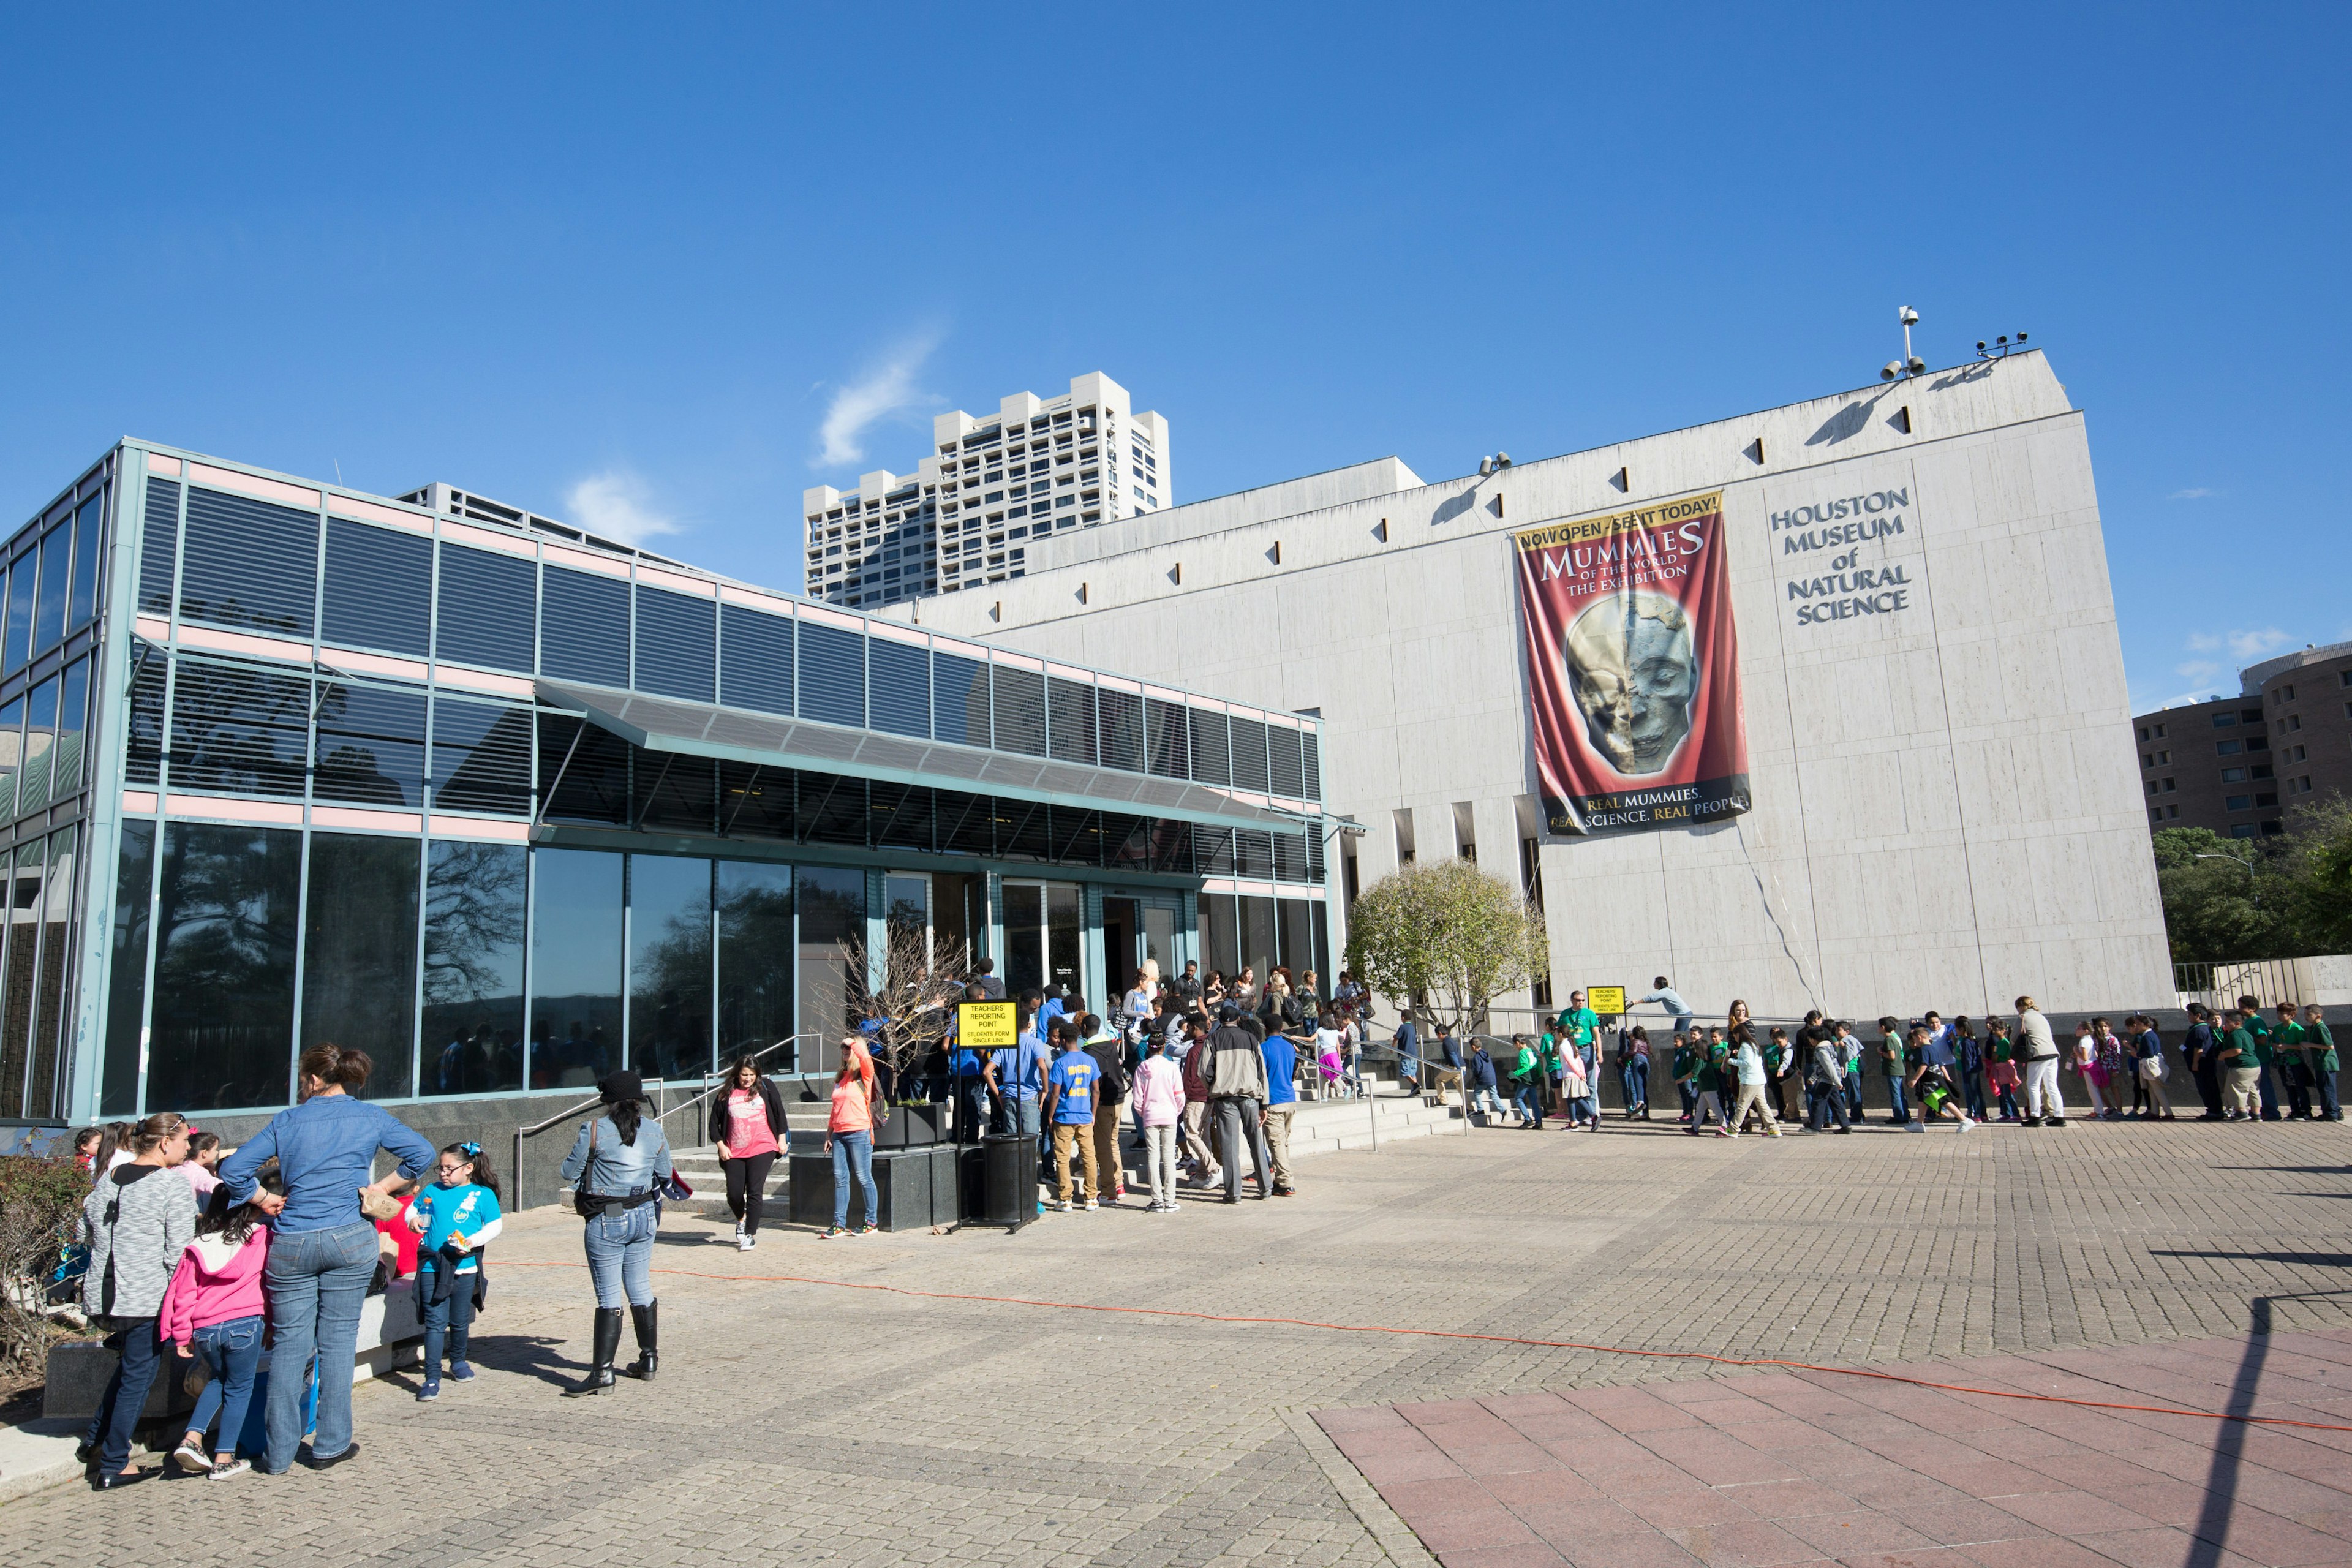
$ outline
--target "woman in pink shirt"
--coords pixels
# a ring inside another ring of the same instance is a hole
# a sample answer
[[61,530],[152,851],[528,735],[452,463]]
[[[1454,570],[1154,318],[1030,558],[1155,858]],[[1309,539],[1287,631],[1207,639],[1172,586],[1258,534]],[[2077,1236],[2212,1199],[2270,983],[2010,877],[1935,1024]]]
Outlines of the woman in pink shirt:
[[1165,1036],[1150,1037],[1147,1055],[1133,1077],[1130,1095],[1144,1135],[1147,1168],[1152,1194],[1147,1213],[1175,1213],[1174,1200],[1177,1138],[1186,1102],[1181,1068],[1167,1057]]
[[716,1146],[726,1175],[729,1205],[735,1217],[735,1244],[740,1251],[753,1248],[761,1221],[765,1189],[772,1166],[782,1151],[787,1125],[782,1098],[773,1084],[760,1072],[753,1056],[740,1056],[730,1069],[726,1089],[713,1097],[708,1136]]
[[[887,1108],[877,1108],[875,1101],[875,1070],[865,1039],[852,1035],[840,1040],[841,1062],[833,1090],[824,1151],[832,1156],[834,1171],[834,1224],[819,1237],[825,1240],[847,1235],[867,1236],[878,1231],[878,1198],[872,1173],[873,1131],[877,1120],[887,1117]],[[854,1233],[846,1226],[850,1184],[853,1173],[859,1184],[864,1203],[864,1222]]]
[[[231,1205],[226,1190],[216,1185],[163,1298],[156,1326],[158,1337],[173,1344],[179,1359],[202,1359],[212,1377],[199,1395],[174,1458],[184,1470],[224,1479],[250,1468],[235,1452],[244,1428],[262,1353],[266,1312],[262,1279],[270,1236],[259,1211],[248,1205]],[[205,1437],[216,1415],[220,1421],[218,1444],[208,1452]]]

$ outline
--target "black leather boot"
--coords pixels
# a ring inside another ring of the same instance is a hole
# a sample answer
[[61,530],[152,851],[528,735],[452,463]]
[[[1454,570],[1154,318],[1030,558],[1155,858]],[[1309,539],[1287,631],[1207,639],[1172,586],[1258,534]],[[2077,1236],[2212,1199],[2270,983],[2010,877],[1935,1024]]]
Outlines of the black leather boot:
[[601,1394],[614,1386],[614,1361],[618,1350],[623,1317],[622,1310],[599,1308],[595,1310],[593,1325],[593,1363],[583,1382],[562,1391],[564,1397]]
[[647,1381],[654,1380],[657,1370],[657,1320],[658,1300],[641,1306],[633,1305],[630,1310],[635,1337],[640,1352],[635,1363],[626,1369],[626,1375]]

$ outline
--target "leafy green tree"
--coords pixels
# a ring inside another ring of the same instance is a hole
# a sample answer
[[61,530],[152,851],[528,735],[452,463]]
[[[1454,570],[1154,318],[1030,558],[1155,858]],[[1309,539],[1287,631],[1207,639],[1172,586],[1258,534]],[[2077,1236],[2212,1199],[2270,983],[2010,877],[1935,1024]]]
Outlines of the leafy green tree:
[[2207,963],[2294,956],[2292,933],[2282,927],[2294,900],[2291,878],[2284,873],[2279,854],[2258,840],[2229,839],[2204,828],[2172,828],[2154,833],[2153,845],[2172,959],[2177,963]]
[[1548,970],[1549,948],[1542,915],[1513,882],[1485,873],[1466,859],[1410,864],[1360,893],[1349,916],[1348,965],[1368,984],[1391,997],[1412,999],[1456,1029],[1484,1029],[1492,1000]]

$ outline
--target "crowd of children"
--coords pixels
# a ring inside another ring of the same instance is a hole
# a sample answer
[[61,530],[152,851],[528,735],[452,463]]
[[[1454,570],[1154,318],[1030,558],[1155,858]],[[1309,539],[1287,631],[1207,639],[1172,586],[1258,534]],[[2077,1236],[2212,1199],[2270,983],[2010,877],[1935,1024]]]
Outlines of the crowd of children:
[[[118,1352],[119,1362],[76,1453],[95,1489],[110,1490],[150,1476],[130,1465],[132,1431],[159,1374],[202,1382],[171,1461],[181,1472],[224,1480],[248,1473],[263,1452],[270,1313],[263,1278],[272,1236],[262,1195],[283,1191],[268,1167],[251,1200],[235,1203],[220,1176],[221,1139],[170,1111],[78,1132],[74,1157],[91,1178],[76,1249],[82,1310]],[[467,1361],[467,1331],[485,1289],[481,1250],[502,1228],[497,1176],[478,1143],[464,1142],[442,1150],[435,1181],[363,1203],[380,1235],[376,1294],[398,1278],[414,1276],[425,1357],[418,1400],[439,1396],[445,1350],[450,1378],[463,1382],[476,1375]],[[319,1369],[304,1367],[315,1410]]]

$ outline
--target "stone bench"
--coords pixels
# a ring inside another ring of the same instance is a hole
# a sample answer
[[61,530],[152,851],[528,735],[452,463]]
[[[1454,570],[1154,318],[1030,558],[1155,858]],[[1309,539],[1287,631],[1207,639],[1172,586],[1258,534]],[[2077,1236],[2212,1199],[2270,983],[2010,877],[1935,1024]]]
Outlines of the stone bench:
[[[352,1373],[354,1384],[384,1374],[398,1365],[418,1360],[422,1352],[422,1327],[414,1294],[414,1276],[392,1281],[383,1294],[366,1298],[361,1312],[357,1352]],[[97,1410],[120,1358],[117,1352],[97,1339],[58,1344],[48,1352],[43,1403],[43,1418],[88,1420]],[[184,1388],[184,1374],[190,1363],[168,1353],[152,1386],[142,1419],[158,1419],[187,1413],[194,1403]]]

